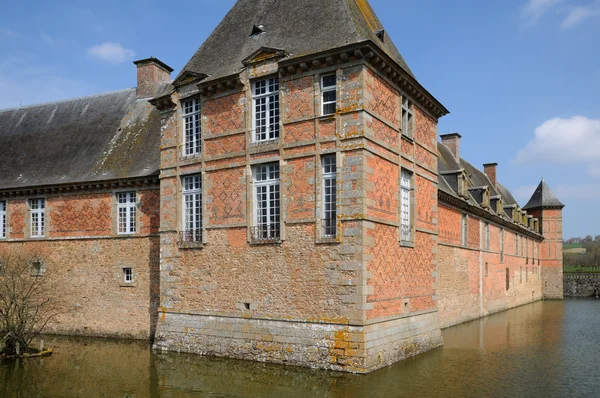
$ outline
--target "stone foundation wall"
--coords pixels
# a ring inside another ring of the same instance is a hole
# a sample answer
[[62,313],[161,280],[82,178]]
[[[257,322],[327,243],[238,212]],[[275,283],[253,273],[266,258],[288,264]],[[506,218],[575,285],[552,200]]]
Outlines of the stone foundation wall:
[[436,312],[430,312],[363,326],[356,326],[303,322],[209,316],[190,314],[166,313],[161,315],[161,324],[153,348],[193,353],[203,355],[216,356],[310,367],[357,373],[367,373],[442,345],[442,339]]
[[596,297],[600,292],[600,274],[569,274],[563,275],[564,289],[564,297]]

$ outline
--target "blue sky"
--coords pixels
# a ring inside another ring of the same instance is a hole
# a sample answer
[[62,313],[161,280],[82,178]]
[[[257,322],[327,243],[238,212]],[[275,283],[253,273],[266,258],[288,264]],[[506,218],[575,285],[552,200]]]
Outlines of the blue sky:
[[[564,213],[564,237],[600,233],[600,212],[596,203],[600,195],[600,0],[516,0],[494,1],[466,0],[371,0],[372,6],[420,82],[452,112],[439,122],[439,133],[461,132],[461,154],[476,166],[491,162],[499,162],[498,177],[524,205],[543,176],[566,206]],[[136,1],[63,1],[49,2],[33,0],[5,4],[0,19],[0,109],[105,92],[135,86],[135,68],[131,61],[153,55],[179,71],[233,4],[234,0],[200,1],[180,5],[166,2]]]

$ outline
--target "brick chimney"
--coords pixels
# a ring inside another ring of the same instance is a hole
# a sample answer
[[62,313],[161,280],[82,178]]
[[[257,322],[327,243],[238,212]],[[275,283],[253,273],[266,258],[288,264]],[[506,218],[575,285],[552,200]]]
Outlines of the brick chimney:
[[456,161],[460,163],[460,141],[461,135],[458,133],[450,133],[448,134],[440,135],[443,144],[450,149]]
[[484,172],[490,180],[493,186],[496,187],[497,185],[497,168],[498,164],[496,163],[488,163],[483,165],[484,169]]
[[162,83],[166,83],[170,81],[170,74],[173,70],[173,69],[161,61],[153,57],[143,59],[133,62],[137,67],[137,98],[148,98],[154,96],[158,88]]

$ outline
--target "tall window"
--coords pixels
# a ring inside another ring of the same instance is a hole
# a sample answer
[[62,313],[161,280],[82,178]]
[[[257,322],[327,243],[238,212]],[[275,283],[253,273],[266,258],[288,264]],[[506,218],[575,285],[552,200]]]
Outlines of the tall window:
[[336,155],[328,155],[323,157],[322,158],[322,178],[323,182],[322,186],[323,198],[323,215],[322,234],[326,237],[336,237],[336,226],[337,222],[336,217]]
[[490,248],[490,226],[488,222],[484,223],[484,250],[489,250]]
[[277,77],[267,79],[253,82],[253,105],[254,113],[253,115],[254,141],[259,142],[273,140],[279,138],[279,82]]
[[197,98],[196,98],[183,101],[182,111],[184,123],[184,156],[190,156],[199,154],[201,150],[201,130],[200,107],[200,100]]
[[518,255],[518,241],[519,237],[518,234],[515,234],[514,254],[517,255]]
[[413,135],[413,108],[412,103],[405,95],[402,102],[402,134],[412,137]]
[[336,113],[336,99],[337,95],[336,88],[336,75],[328,75],[322,77],[321,83],[322,101],[322,115],[328,115]]
[[504,260],[504,230],[505,229],[501,228],[499,233],[500,253],[500,262],[502,263]]
[[412,228],[411,221],[411,178],[412,176],[410,172],[406,170],[402,170],[401,173],[401,241],[411,241]]
[[0,239],[2,239],[6,238],[6,227],[7,221],[6,206],[6,202],[4,201],[0,201],[0,225],[1,223],[0,230]]
[[30,237],[43,237],[45,234],[45,199],[41,198],[41,199],[29,199],[30,211]]
[[182,233],[182,242],[202,242],[202,186],[201,175],[184,176],[182,182],[183,187],[182,191],[183,201],[183,219],[184,227]]
[[136,232],[136,192],[124,192],[122,193],[117,193],[118,224],[118,234],[131,234]]
[[468,216],[465,214],[462,215],[461,226],[461,245],[465,248],[468,244]]
[[259,165],[254,168],[255,224],[252,238],[257,241],[276,240],[280,238],[280,172],[278,163],[273,163],[269,164]]

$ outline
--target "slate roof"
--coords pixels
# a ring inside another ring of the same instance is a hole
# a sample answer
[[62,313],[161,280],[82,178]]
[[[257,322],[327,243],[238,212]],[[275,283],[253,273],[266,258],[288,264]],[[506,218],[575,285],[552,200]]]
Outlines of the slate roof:
[[557,207],[562,209],[564,206],[564,204],[558,200],[558,199],[551,190],[547,183],[542,179],[540,183],[534,192],[528,203],[522,208],[526,210],[531,209],[540,208]]
[[13,109],[0,110],[0,189],[7,189],[110,180],[158,175],[160,162],[160,123],[158,111],[145,100],[136,100],[136,89],[133,88],[99,95]]
[[[190,72],[208,75],[207,81],[239,73],[244,67],[242,60],[263,47],[284,50],[292,57],[303,56],[370,40],[376,44],[392,58],[409,74],[414,77],[408,66],[390,38],[385,33],[383,43],[376,35],[384,28],[366,0],[239,0],[188,62],[181,73]],[[254,25],[262,25],[264,32],[251,37]]]
[[[472,206],[481,207],[470,191],[467,198],[461,198],[458,193],[458,187],[453,174],[443,174],[446,172],[457,171],[463,169],[467,177],[469,183],[469,187],[489,187],[490,197],[500,195],[505,205],[518,204],[510,192],[501,184],[497,182],[495,187],[486,174],[464,159],[460,158],[460,165],[456,160],[450,149],[440,142],[438,142],[438,168],[440,175],[438,188],[454,197],[464,201]],[[510,217],[503,211],[497,215],[510,221]]]

